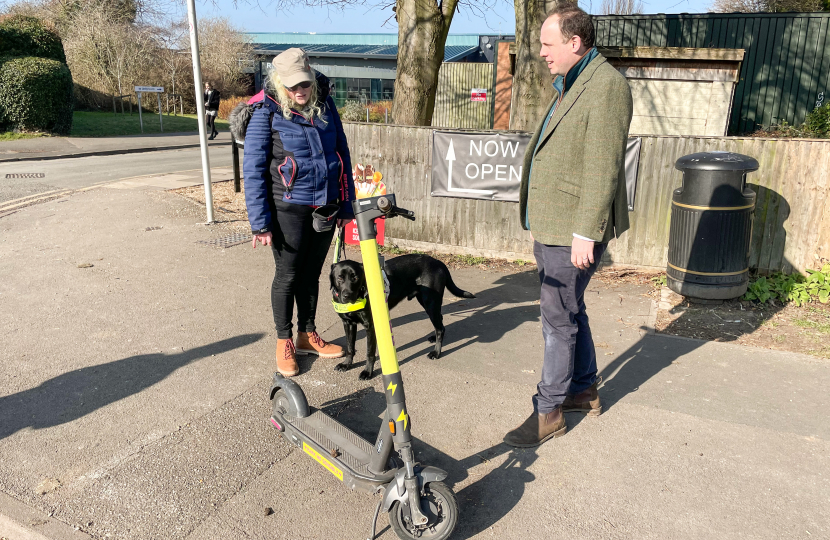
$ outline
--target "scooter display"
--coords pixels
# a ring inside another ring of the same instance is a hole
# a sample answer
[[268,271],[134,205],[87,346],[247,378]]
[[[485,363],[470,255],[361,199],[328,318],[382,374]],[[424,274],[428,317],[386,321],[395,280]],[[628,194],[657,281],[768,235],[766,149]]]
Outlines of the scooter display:
[[349,488],[374,494],[383,493],[372,518],[370,540],[374,540],[377,520],[380,511],[388,512],[391,527],[402,540],[419,539],[444,540],[451,535],[458,522],[458,506],[454,492],[443,481],[448,474],[443,470],[415,463],[411,432],[411,421],[407,411],[404,385],[394,344],[382,273],[383,262],[378,250],[375,219],[399,216],[415,221],[414,213],[396,206],[394,194],[355,200],[352,204],[356,218],[362,256],[380,360],[387,407],[374,445],[323,412],[310,406],[302,389],[298,383],[275,372],[270,392],[272,407],[271,423],[289,443],[293,444],[310,456]]

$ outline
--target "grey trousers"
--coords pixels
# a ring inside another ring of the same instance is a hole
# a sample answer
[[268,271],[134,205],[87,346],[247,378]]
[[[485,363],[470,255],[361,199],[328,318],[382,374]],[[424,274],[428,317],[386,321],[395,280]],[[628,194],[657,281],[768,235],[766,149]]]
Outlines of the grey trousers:
[[594,243],[594,262],[588,270],[581,270],[573,266],[570,259],[571,246],[550,246],[534,242],[534,253],[537,263],[541,286],[540,304],[543,335],[545,343],[544,358],[541,380],[537,386],[537,393],[533,398],[534,409],[541,414],[547,414],[563,404],[567,393],[576,394],[590,387],[595,381],[597,372],[596,355],[584,302],[584,293],[608,244]]

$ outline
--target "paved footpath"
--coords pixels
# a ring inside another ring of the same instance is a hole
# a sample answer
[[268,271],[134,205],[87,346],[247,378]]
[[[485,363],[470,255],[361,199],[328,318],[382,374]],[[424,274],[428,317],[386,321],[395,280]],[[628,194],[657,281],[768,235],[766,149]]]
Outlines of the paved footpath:
[[[12,539],[365,539],[376,498],[347,490],[315,462],[278,439],[267,421],[275,337],[270,321],[269,289],[274,267],[268,250],[242,245],[222,250],[199,242],[228,235],[227,228],[203,225],[204,210],[180,197],[143,186],[108,185],[27,207],[0,218],[0,456],[0,536]],[[500,443],[503,434],[526,418],[539,374],[542,350],[537,279],[533,271],[509,273],[472,268],[453,271],[455,282],[478,295],[472,300],[445,299],[446,341],[441,359],[428,360],[430,323],[418,305],[409,301],[392,312],[419,459],[446,469],[462,508],[455,538],[684,539],[829,538],[830,530],[829,363],[802,355],[654,335],[647,330],[655,310],[643,286],[591,284],[587,298],[602,374],[605,411],[598,419],[567,414],[569,433],[534,450],[514,450]],[[384,406],[379,376],[362,383],[357,372],[335,373],[333,361],[306,357],[298,380],[315,406],[322,406],[360,433],[373,438]],[[343,343],[342,325],[327,303],[327,284],[322,280],[318,327],[325,338]],[[379,539],[395,538],[382,515]]]

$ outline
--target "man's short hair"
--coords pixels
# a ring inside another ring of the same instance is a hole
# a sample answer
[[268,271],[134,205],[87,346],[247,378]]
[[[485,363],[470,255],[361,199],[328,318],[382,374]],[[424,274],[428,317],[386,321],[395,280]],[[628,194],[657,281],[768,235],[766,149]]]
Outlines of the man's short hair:
[[562,3],[548,12],[546,19],[555,15],[559,15],[559,20],[560,32],[565,43],[574,36],[580,37],[582,44],[589,49],[595,45],[595,29],[590,15],[573,3]]

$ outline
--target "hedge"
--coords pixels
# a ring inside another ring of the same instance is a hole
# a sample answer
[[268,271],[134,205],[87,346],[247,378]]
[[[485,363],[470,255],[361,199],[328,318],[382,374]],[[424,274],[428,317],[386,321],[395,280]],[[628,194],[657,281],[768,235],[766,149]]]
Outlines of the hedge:
[[65,64],[66,60],[65,54],[61,39],[54,31],[49,29],[37,18],[17,15],[0,20],[0,57],[21,57],[25,56],[49,58]]
[[0,126],[26,130],[38,130],[49,131],[60,134],[67,134],[71,131],[73,107],[73,84],[70,71],[66,64],[48,58],[22,57],[0,59]]

